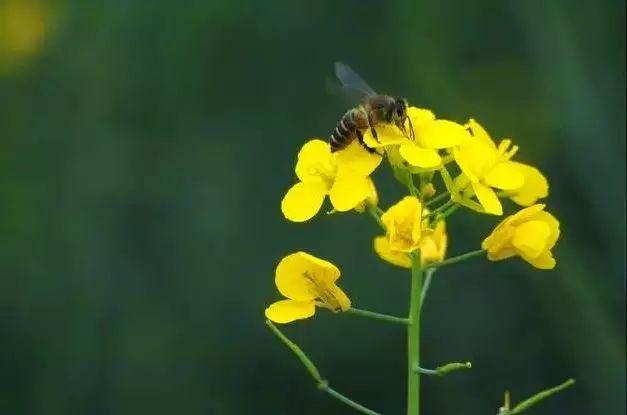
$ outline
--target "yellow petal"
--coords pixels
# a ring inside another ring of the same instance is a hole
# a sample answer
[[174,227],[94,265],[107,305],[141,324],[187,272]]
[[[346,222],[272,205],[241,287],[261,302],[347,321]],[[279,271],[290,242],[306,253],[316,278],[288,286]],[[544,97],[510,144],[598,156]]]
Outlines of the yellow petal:
[[430,122],[435,121],[435,116],[433,112],[427,109],[423,109],[415,107],[409,107],[407,110],[407,114],[410,119],[412,124],[415,129],[417,129]]
[[411,268],[411,261],[407,253],[396,251],[391,250],[388,240],[387,236],[379,236],[374,239],[374,251],[378,254],[380,258],[394,265],[399,266],[405,268]]
[[489,171],[483,177],[486,184],[492,187],[504,190],[514,190],[522,187],[525,181],[525,177],[517,166],[512,162],[502,162],[497,164]]
[[337,177],[329,193],[331,202],[336,210],[341,212],[350,210],[359,205],[371,195],[371,189],[368,177],[361,175],[348,172],[343,172]]
[[301,301],[308,301],[317,298],[319,295],[318,289],[320,285],[328,285],[333,284],[340,277],[340,271],[335,265],[331,263],[304,252],[296,252],[283,258],[278,265],[275,271],[275,283],[279,292],[289,299]]
[[523,186],[517,189],[515,194],[510,197],[512,201],[522,206],[529,206],[535,203],[539,199],[547,197],[549,188],[547,179],[544,176],[539,170],[531,166],[522,163],[512,162],[524,176],[524,182]]
[[535,205],[522,209],[513,215],[510,216],[501,222],[501,226],[502,225],[506,224],[510,226],[516,226],[534,218],[539,212],[543,211],[546,205],[544,204],[535,204]]
[[[481,247],[488,252],[488,256],[499,256],[498,253],[505,249],[509,249],[510,242],[516,228],[507,225],[499,224],[490,235],[483,240]],[[512,253],[510,256],[517,254],[511,249]]]
[[326,161],[331,155],[330,145],[327,141],[320,139],[311,139],[302,146],[298,154],[298,158],[304,161],[310,160],[313,161]]
[[483,142],[477,139],[472,139],[453,149],[453,155],[462,172],[473,182],[479,181],[488,170],[496,163],[497,159],[498,153]]
[[338,169],[352,171],[357,174],[368,176],[378,167],[381,162],[383,157],[377,153],[370,152],[364,148],[364,147],[358,140],[354,140],[351,144],[344,149],[336,153],[336,158],[338,166]]
[[521,254],[522,258],[533,266],[539,269],[546,269],[544,270],[553,269],[556,265],[556,261],[550,251],[544,251],[538,256],[534,258]]
[[548,239],[551,233],[550,228],[544,221],[534,220],[522,224],[517,227],[512,238],[512,245],[527,256],[534,258],[539,256],[546,248]]
[[492,152],[497,152],[497,148],[494,142],[489,135],[485,129],[474,119],[470,119],[467,126],[470,129],[471,135],[488,147]]
[[494,191],[490,188],[479,183],[472,183],[472,188],[480,203],[483,207],[487,213],[497,215],[502,215],[502,206],[497,196]]
[[312,139],[303,145],[299,152],[295,172],[300,181],[305,181],[320,180],[322,175],[322,177],[334,175],[335,166],[333,165],[331,151],[328,142],[317,139]]
[[333,284],[331,284],[326,287],[326,290],[324,294],[319,297],[334,311],[347,311],[351,306],[351,301],[341,288]]
[[519,253],[511,247],[505,247],[498,250],[492,250],[487,252],[487,258],[491,261],[498,261],[510,258],[515,256]]
[[461,144],[466,141],[470,140],[471,136],[464,126],[449,120],[437,120],[420,127],[416,133],[417,138],[423,147],[434,149],[441,149],[453,147]]
[[550,249],[554,247],[560,235],[559,222],[553,215],[548,212],[544,211],[540,211],[532,216],[532,220],[538,220],[542,221],[548,225],[550,230],[550,234],[547,240],[547,249]]
[[297,301],[288,299],[275,302],[265,309],[265,316],[273,322],[282,324],[291,322],[297,320],[312,317],[315,313],[315,305],[314,301]]
[[399,150],[401,155],[407,162],[413,166],[424,168],[437,168],[441,163],[441,159],[436,150],[422,148],[413,143],[408,143],[400,146]]
[[309,220],[319,211],[327,192],[327,188],[325,184],[321,182],[299,182],[290,188],[284,197],[281,204],[281,209],[285,217],[289,220],[296,222],[303,222]]
[[367,178],[369,185],[369,193],[366,199],[355,207],[354,209],[358,212],[362,213],[366,210],[367,204],[378,205],[379,201],[378,194],[374,183],[370,177]]
[[384,147],[387,146],[400,144],[409,141],[405,134],[396,126],[392,124],[380,124],[375,127],[377,134],[377,140],[373,137],[370,128],[364,132],[364,140],[367,145],[372,148]]
[[442,219],[436,225],[435,229],[429,229],[428,235],[424,234],[428,232],[423,232],[423,236],[421,240],[420,249],[421,259],[423,264],[430,262],[441,262],[445,257],[448,244],[448,238],[446,232],[446,227],[445,223]]
[[433,262],[438,260],[437,253],[438,250],[434,240],[429,236],[423,236],[420,242],[420,250],[421,260],[423,265],[429,262]]

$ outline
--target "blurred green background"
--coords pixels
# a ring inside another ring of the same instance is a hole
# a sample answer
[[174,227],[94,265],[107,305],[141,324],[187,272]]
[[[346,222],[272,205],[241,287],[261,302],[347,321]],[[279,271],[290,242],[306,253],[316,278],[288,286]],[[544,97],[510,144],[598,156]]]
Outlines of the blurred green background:
[[[0,414],[350,414],[348,408],[318,392],[296,359],[264,328],[263,308],[280,297],[273,286],[274,266],[287,253],[303,249],[339,264],[343,272],[342,284],[356,306],[399,315],[406,312],[409,280],[403,271],[381,262],[371,250],[371,239],[379,230],[365,214],[321,215],[305,226],[286,222],[279,211],[280,198],[294,181],[294,156],[306,138],[328,135],[345,108],[323,87],[337,59],[351,64],[379,91],[403,95],[416,105],[433,109],[439,116],[460,121],[477,117],[495,137],[513,137],[522,148],[517,158],[540,167],[551,180],[550,209],[562,221],[562,237],[556,249],[559,265],[553,272],[539,272],[517,259],[495,264],[480,259],[437,274],[423,313],[423,357],[426,367],[457,360],[472,360],[474,370],[423,381],[424,414],[495,414],[506,388],[516,401],[573,376],[578,386],[550,400],[529,414],[621,414],[625,412],[625,6],[623,1],[329,1],[86,1],[0,0]],[[310,355],[335,388],[385,414],[402,414],[405,404],[405,339],[403,330],[377,322],[320,312],[315,318],[284,328]],[[464,211],[449,220],[452,255],[476,248],[497,219]],[[375,176],[384,207],[394,202],[402,191],[383,168]]]

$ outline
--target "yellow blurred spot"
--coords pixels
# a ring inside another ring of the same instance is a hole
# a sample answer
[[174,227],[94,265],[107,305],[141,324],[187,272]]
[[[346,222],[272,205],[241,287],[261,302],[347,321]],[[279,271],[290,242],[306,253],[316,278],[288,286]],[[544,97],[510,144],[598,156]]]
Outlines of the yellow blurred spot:
[[0,5],[0,73],[12,72],[28,61],[40,51],[50,26],[51,15],[50,5],[40,0],[1,0]]

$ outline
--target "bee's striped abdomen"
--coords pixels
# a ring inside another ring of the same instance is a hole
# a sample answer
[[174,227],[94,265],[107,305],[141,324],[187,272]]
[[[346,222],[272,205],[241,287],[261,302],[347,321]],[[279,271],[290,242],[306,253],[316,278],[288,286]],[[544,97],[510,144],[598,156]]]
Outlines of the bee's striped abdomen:
[[354,121],[353,114],[356,109],[351,109],[345,113],[336,126],[330,137],[329,143],[330,141],[331,151],[333,152],[341,150],[348,146],[357,136],[357,126]]

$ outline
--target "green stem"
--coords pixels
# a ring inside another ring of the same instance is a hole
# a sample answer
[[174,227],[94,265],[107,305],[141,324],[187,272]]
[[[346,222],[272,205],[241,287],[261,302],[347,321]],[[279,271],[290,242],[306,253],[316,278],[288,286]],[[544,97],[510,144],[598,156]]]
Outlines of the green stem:
[[293,342],[282,333],[270,320],[266,320],[266,324],[273,332],[298,358],[305,367],[314,380],[319,384],[325,383],[317,368],[314,364],[302,350],[298,345]]
[[316,381],[318,389],[328,394],[343,403],[362,413],[369,415],[380,415],[380,414],[367,408],[343,395],[331,388],[326,380],[323,379],[318,369],[314,364],[298,345],[293,342],[278,329],[270,320],[266,320],[266,324],[279,339],[294,353],[305,367],[313,379]]
[[451,194],[447,191],[431,199],[426,202],[426,206],[428,207],[436,204],[448,197]]
[[429,181],[424,174],[419,174],[419,184],[420,182],[419,189],[419,195],[421,200],[423,199],[423,195],[424,189],[427,184]]
[[525,400],[516,405],[513,409],[504,411],[503,415],[517,415],[537,404],[543,400],[557,393],[574,385],[576,381],[573,379],[568,379],[568,380],[559,385],[545,390],[540,392]]
[[407,373],[408,378],[407,395],[407,415],[419,415],[420,411],[420,373],[415,371],[415,368],[420,367],[420,318],[422,282],[422,269],[419,255],[412,255],[410,305],[409,316],[408,318],[410,322],[407,329],[408,358]]
[[356,410],[365,414],[372,415],[380,415],[380,414],[363,406],[356,402],[350,399],[331,388],[327,386],[325,387],[321,387],[321,390],[327,393],[333,397]]
[[417,197],[420,193],[419,189],[415,186],[413,178],[413,174],[410,173],[408,177],[408,181],[407,186],[411,196]]
[[445,211],[439,214],[438,215],[435,222],[437,223],[438,221],[443,220],[449,216],[461,207],[461,205],[459,204],[455,204],[449,208]]
[[420,367],[418,367],[414,370],[422,374],[432,376],[439,376],[437,370],[433,370]]
[[426,375],[439,376],[443,376],[451,372],[459,370],[468,369],[472,368],[471,362],[466,362],[462,363],[458,362],[449,363],[438,367],[434,370],[418,367],[414,369],[419,372]]
[[420,307],[422,308],[424,304],[425,299],[431,284],[433,275],[435,273],[436,269],[434,268],[426,269],[424,281],[421,292],[420,297]]
[[485,254],[485,250],[480,249],[478,250],[472,251],[453,257],[447,259],[441,262],[437,263],[431,263],[426,266],[425,269],[432,269],[439,268],[443,266],[449,265],[464,261],[471,258]]
[[369,213],[375,220],[382,229],[382,230],[386,231],[386,229],[385,224],[381,221],[381,216],[383,212],[379,207],[373,204],[368,204],[367,209]]
[[430,212],[429,213],[429,214],[423,216],[423,219],[433,217],[440,214],[446,210],[450,208],[456,204],[453,200],[449,200],[444,204]]
[[399,324],[406,325],[410,323],[408,319],[370,311],[351,307],[345,312],[348,314],[352,314],[358,316],[369,318],[377,320]]
[[450,196],[452,200],[458,200],[459,198],[458,191],[455,187],[455,184],[452,178],[445,165],[444,166],[443,164],[439,170],[446,187],[449,192],[450,192]]

